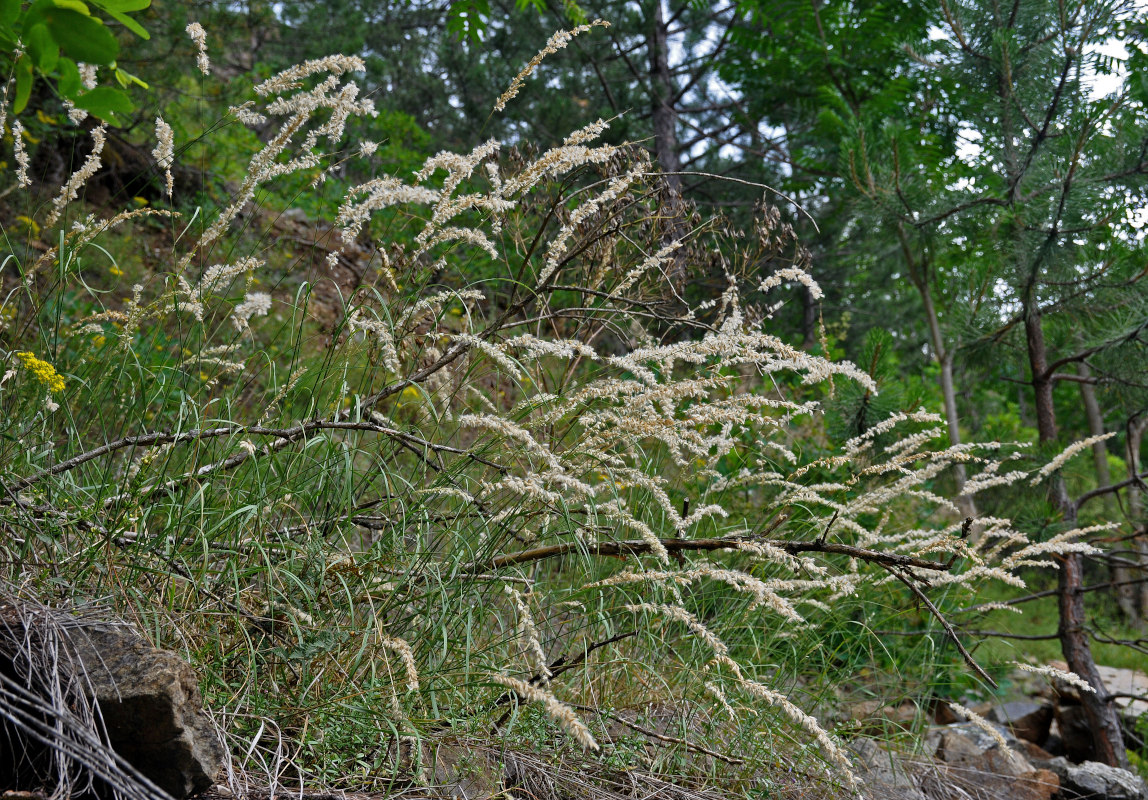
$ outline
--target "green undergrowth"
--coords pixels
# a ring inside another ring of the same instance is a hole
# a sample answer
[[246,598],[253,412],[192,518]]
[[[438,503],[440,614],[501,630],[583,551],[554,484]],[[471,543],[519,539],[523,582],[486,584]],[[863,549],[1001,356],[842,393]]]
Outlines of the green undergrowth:
[[[0,580],[31,597],[104,606],[191,661],[239,772],[257,783],[382,790],[428,782],[423,749],[476,740],[566,763],[586,764],[596,781],[626,771],[745,797],[773,797],[851,781],[843,745],[860,734],[912,743],[933,700],[981,688],[912,590],[927,592],[943,614],[983,599],[981,583],[946,585],[936,576],[970,569],[957,518],[941,497],[954,487],[936,417],[917,411],[926,390],[915,380],[898,386],[875,338],[860,369],[818,349],[802,351],[773,336],[765,310],[783,284],[808,282],[804,252],[777,211],[764,205],[753,231],[734,231],[725,220],[694,220],[681,248],[683,280],[671,242],[679,229],[644,149],[600,145],[601,123],[551,151],[482,145],[470,154],[436,156],[411,180],[421,137],[404,118],[370,118],[369,107],[309,76],[276,89],[322,99],[296,129],[331,137],[303,152],[277,151],[238,173],[227,159],[171,203],[140,195],[129,218],[94,200],[64,203],[61,224],[49,224],[52,191],[21,192],[23,223],[6,218],[1,343],[9,374],[0,382],[0,461],[6,469]],[[274,128],[258,136],[229,117],[184,147],[192,165],[207,158],[214,133],[227,151],[275,146]],[[919,709],[909,722],[856,720],[849,707],[867,700]],[[368,221],[340,245],[330,228],[376,189]],[[363,126],[331,132],[334,106]],[[376,132],[394,148],[345,143]],[[185,108],[176,128],[188,132],[200,117]],[[341,80],[354,62],[323,66]],[[908,555],[927,563],[892,568]],[[269,181],[267,163],[288,173]]]

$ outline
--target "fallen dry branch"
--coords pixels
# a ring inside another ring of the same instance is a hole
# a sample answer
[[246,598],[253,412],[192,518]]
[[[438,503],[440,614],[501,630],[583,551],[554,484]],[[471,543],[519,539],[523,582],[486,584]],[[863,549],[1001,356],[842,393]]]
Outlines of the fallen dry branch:
[[[670,553],[728,551],[736,550],[740,543],[756,543],[782,550],[792,555],[803,553],[839,554],[888,567],[913,568],[947,572],[949,565],[917,557],[877,551],[844,544],[826,542],[821,540],[807,541],[766,540],[753,537],[708,539],[659,539],[660,544]],[[482,562],[473,562],[465,568],[465,572],[487,572],[512,566],[536,562],[577,552],[606,557],[622,557],[652,552],[653,544],[645,540],[628,540],[619,542],[602,542],[592,543],[570,542],[544,546],[497,556]]]

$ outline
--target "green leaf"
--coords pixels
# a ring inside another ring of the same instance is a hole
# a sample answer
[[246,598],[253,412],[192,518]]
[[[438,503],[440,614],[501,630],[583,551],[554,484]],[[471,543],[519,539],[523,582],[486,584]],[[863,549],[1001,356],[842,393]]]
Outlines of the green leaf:
[[466,38],[473,42],[480,41],[483,33],[486,29],[490,13],[489,0],[455,0],[450,5],[448,12],[447,23],[448,32],[460,40]]
[[150,39],[150,35],[146,29],[141,26],[138,22],[125,14],[115,9],[105,8],[107,14],[122,24],[142,39],[146,40]]
[[51,4],[57,8],[74,11],[84,16],[90,17],[91,13],[86,3],[81,0],[51,0]]
[[43,24],[37,24],[31,28],[26,38],[27,50],[35,65],[43,72],[50,72],[54,69],[59,58],[59,47],[49,32],[47,26]]
[[20,13],[21,8],[21,4],[20,0],[0,0],[0,29],[13,30]]
[[118,83],[125,88],[132,84],[136,84],[145,90],[149,88],[147,83],[138,77],[117,67],[115,70],[115,75]]
[[71,99],[81,90],[81,80],[77,65],[72,59],[62,57],[58,59],[57,70],[58,75],[57,84],[58,90],[63,97]]
[[94,5],[108,12],[131,12],[143,10],[151,6],[151,0],[93,0]]
[[101,118],[107,119],[118,113],[129,113],[135,108],[128,95],[122,90],[106,86],[96,88],[77,97],[72,101],[75,105]]
[[88,63],[102,65],[114,63],[119,51],[119,45],[114,36],[103,23],[96,19],[69,9],[53,8],[44,10],[43,15],[50,31],[64,52],[71,58]]
[[13,112],[19,115],[26,107],[30,96],[33,80],[33,65],[29,56],[26,54],[21,56],[14,67],[16,82],[16,92],[13,107]]

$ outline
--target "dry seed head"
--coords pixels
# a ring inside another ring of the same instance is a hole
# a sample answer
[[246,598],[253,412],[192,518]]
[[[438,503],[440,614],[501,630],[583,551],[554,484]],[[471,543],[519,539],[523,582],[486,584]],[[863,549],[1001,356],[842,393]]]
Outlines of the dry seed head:
[[157,117],[155,122],[157,144],[152,153],[159,167],[163,169],[165,174],[165,192],[170,199],[173,193],[173,178],[171,170],[174,163],[174,136],[172,128],[161,117]]
[[419,690],[419,680],[417,668],[412,648],[408,642],[398,637],[384,637],[380,639],[380,644],[398,655],[403,663],[406,674],[407,690],[412,692]]
[[635,613],[648,613],[658,615],[684,624],[694,636],[712,649],[717,656],[727,656],[729,648],[714,634],[692,614],[682,607],[674,605],[642,603],[625,605],[622,609]]
[[575,36],[590,30],[593,26],[609,27],[609,23],[599,19],[587,24],[581,25],[569,30],[560,30],[552,34],[545,47],[537,54],[531,60],[515,77],[510,86],[499,98],[494,107],[494,111],[501,112],[509,101],[515,97],[526,80],[546,57],[566,47]]
[[1030,481],[1030,485],[1035,486],[1063,465],[1075,455],[1097,443],[1103,442],[1115,436],[1115,431],[1105,434],[1086,438],[1073,443],[1066,448],[1051,461],[1042,467],[1034,478]]
[[270,311],[272,299],[270,294],[259,292],[248,293],[244,300],[234,308],[231,318],[232,322],[238,331],[246,330],[249,326],[250,319],[256,316],[266,316]]
[[773,288],[781,285],[783,281],[790,281],[802,284],[808,289],[812,299],[817,300],[822,298],[823,292],[813,277],[803,270],[796,267],[787,267],[776,271],[761,282],[758,288],[763,292],[767,292]]
[[1076,673],[1062,670],[1049,666],[1038,666],[1014,661],[1009,663],[1024,671],[1045,676],[1055,680],[1060,680],[1080,690],[1095,694],[1096,689],[1087,681]]
[[12,121],[12,131],[14,146],[14,155],[17,165],[16,177],[18,186],[25,188],[30,187],[32,183],[28,173],[30,162],[24,140],[25,131],[19,119],[15,118]]
[[210,71],[210,64],[206,49],[206,33],[200,22],[192,22],[186,26],[185,31],[196,47],[197,51],[197,67],[203,75],[208,75]]
[[496,674],[491,677],[495,682],[513,691],[526,701],[541,703],[549,715],[554,719],[577,741],[586,749],[596,751],[599,747],[589,730],[581,721],[570,707],[562,703],[549,691],[505,674]]
[[503,589],[514,601],[517,611],[517,629],[523,654],[532,671],[544,685],[548,685],[552,674],[547,663],[546,655],[542,647],[539,635],[530,610],[521,593],[507,584]]
[[998,728],[982,716],[971,710],[951,700],[947,702],[956,712],[968,718],[969,722],[982,730],[986,733],[1004,750],[1008,750],[1008,743]]
[[852,764],[844,749],[820,724],[817,720],[797,706],[783,694],[773,690],[760,683],[741,677],[739,686],[752,696],[764,700],[770,705],[780,708],[788,717],[807,731],[818,743],[826,754],[834,763],[851,788],[855,790],[859,787],[852,770]]

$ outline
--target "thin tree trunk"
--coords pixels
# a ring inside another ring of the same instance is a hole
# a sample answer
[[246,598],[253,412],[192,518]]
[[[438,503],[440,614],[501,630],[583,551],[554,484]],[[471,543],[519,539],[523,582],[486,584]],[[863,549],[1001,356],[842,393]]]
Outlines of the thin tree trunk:
[[[1139,587],[1130,582],[1136,578],[1137,569],[1113,563],[1111,567],[1111,580],[1115,585],[1114,590],[1118,606],[1129,623],[1139,624],[1140,616],[1137,600],[1140,593]],[[1083,381],[1079,386],[1091,437],[1105,434],[1104,424],[1094,386]],[[1108,452],[1105,442],[1096,442],[1091,446],[1098,486],[1107,486],[1112,484],[1108,461]],[[1103,507],[1107,521],[1116,520],[1114,494],[1103,497]],[[1091,371],[1086,362],[1082,361],[1077,364],[1077,374],[1084,379],[1091,378]]]
[[[1095,692],[1081,692],[1081,700],[1093,737],[1094,759],[1113,766],[1128,768],[1128,762],[1118,715],[1095,664],[1085,626],[1083,559],[1082,554],[1073,553],[1061,556],[1058,580],[1059,640],[1068,668],[1094,687]],[[1054,443],[1058,437],[1054,403],[1041,317],[1031,302],[1026,304],[1025,327],[1039,437],[1041,444]],[[1050,498],[1068,527],[1075,526],[1077,517],[1076,505],[1069,495],[1062,475],[1058,471],[1051,479]]]
[[[1079,384],[1091,436],[1101,436],[1106,432],[1102,415],[1098,403],[1094,386],[1090,383],[1083,382]],[[1095,469],[1099,486],[1106,486],[1111,484],[1107,447],[1104,442],[1097,442],[1092,445]],[[1077,367],[1078,375],[1085,379],[1091,378],[1091,373],[1087,364],[1081,360]],[[1110,508],[1112,504],[1111,500],[1106,500],[1105,505]]]
[[817,303],[808,287],[802,287],[802,300],[803,316],[802,325],[803,337],[802,350],[809,351],[814,349],[817,343]]
[[682,189],[677,133],[677,112],[672,102],[676,91],[669,62],[667,27],[665,21],[664,0],[653,0],[649,49],[650,71],[653,104],[652,112],[655,158],[666,175],[666,184],[672,194],[681,197]]
[[[1145,519],[1142,494],[1139,486],[1133,482],[1128,488],[1127,496],[1129,517],[1134,529],[1141,532],[1140,536],[1134,540],[1135,548],[1139,554],[1141,577],[1148,577],[1148,532],[1144,532],[1148,523]],[[1142,471],[1140,455],[1143,435],[1148,425],[1148,417],[1139,416],[1132,419],[1127,426],[1126,459],[1128,475],[1132,479]],[[1139,601],[1140,621],[1148,620],[1148,583],[1140,584]]]
[[[897,224],[903,255],[909,270],[910,278],[920,295],[924,306],[933,354],[940,367],[940,380],[950,446],[961,445],[961,439],[953,376],[953,351],[946,347],[928,280],[927,264],[919,264],[914,256],[903,224]],[[957,504],[963,517],[975,518],[978,514],[974,498],[962,494],[967,480],[967,473],[964,464],[959,462],[953,466],[958,491]],[[979,530],[974,528],[973,543],[979,538]]]
[[[682,189],[681,168],[677,132],[678,114],[673,102],[677,90],[669,63],[668,29],[665,20],[664,0],[653,0],[650,16],[651,27],[648,45],[652,104],[652,116],[655,158],[663,173],[667,195],[667,206],[664,210],[668,218],[666,241],[683,240],[689,229]],[[685,282],[686,261],[684,253],[680,249],[672,258],[668,272],[671,284],[679,290]]]

